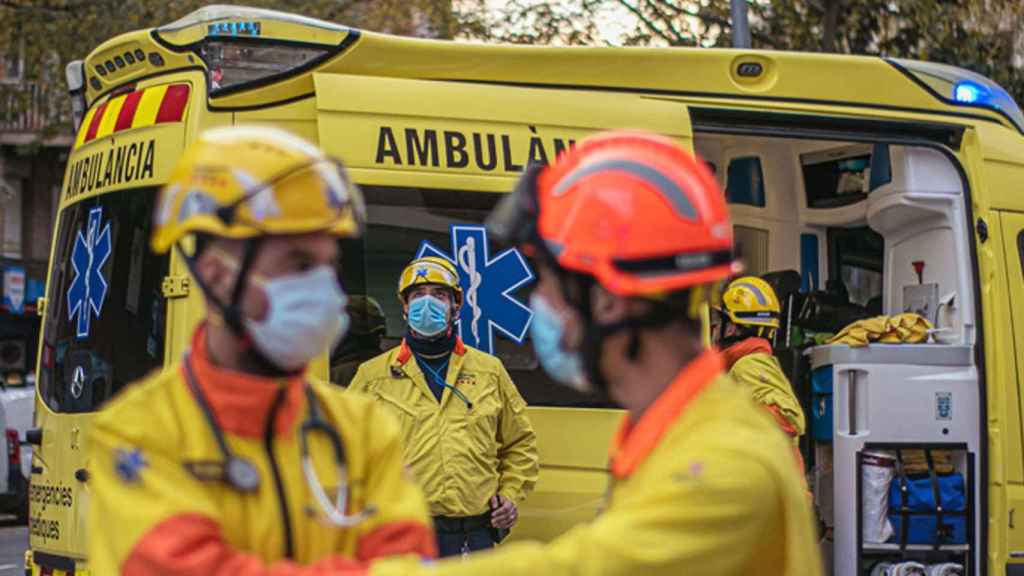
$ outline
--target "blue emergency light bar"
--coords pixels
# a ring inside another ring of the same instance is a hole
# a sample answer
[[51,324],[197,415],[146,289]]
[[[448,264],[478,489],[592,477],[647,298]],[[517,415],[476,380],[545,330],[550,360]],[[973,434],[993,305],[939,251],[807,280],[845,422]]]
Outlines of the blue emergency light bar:
[[209,24],[207,30],[209,36],[260,37],[262,32],[261,26],[261,22],[253,22],[220,22]]
[[973,81],[965,80],[956,84],[953,90],[953,97],[956,102],[964,104],[976,104],[990,96],[988,90],[983,86]]
[[898,59],[886,59],[917,80],[921,86],[931,92],[933,96],[949,104],[965,107],[985,108],[999,113],[1011,121],[1019,131],[1024,132],[1024,113],[1008,92],[998,84],[985,76],[965,69],[938,63]]

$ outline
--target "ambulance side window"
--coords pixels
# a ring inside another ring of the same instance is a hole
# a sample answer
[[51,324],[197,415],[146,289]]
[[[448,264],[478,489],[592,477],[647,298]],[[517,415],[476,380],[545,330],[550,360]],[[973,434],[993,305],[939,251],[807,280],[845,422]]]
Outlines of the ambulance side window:
[[726,190],[727,202],[731,204],[740,204],[758,207],[766,207],[765,190],[763,172],[760,157],[753,156],[749,157],[736,158],[730,161],[727,171]]
[[[453,258],[452,225],[480,227],[500,197],[499,194],[465,191],[363,186],[367,204],[368,227],[362,239],[342,242],[342,282],[349,295],[373,298],[384,313],[384,336],[377,350],[360,349],[361,345],[378,346],[371,338],[362,340],[352,332],[335,350],[332,368],[348,363],[357,364],[399,344],[405,333],[405,320],[397,292],[400,273],[425,243]],[[493,341],[493,352],[503,363],[523,396],[530,405],[597,406],[593,400],[552,382],[540,367],[528,336],[521,345],[495,328],[490,331]],[[480,316],[476,329],[478,334],[488,329],[487,321],[495,311],[484,308],[484,302],[493,302],[490,283],[509,282],[506,268],[499,273],[486,270],[483,247],[473,244],[482,282],[479,293],[472,298],[467,294],[465,306],[477,306]],[[522,303],[528,302],[528,284],[510,292]],[[489,257],[495,259],[505,248],[488,241]],[[367,326],[367,319],[353,319],[353,326]],[[354,367],[333,371],[338,374],[354,374]],[[472,328],[463,326],[463,335],[470,341]],[[470,251],[463,251],[463,259],[469,259]]]
[[147,188],[114,192],[87,199],[64,209],[60,215],[43,330],[43,341],[38,384],[41,397],[53,411],[78,413],[95,411],[127,385],[162,365],[164,356],[165,303],[160,286],[168,271],[168,257],[153,255],[149,249],[150,225],[156,189]]

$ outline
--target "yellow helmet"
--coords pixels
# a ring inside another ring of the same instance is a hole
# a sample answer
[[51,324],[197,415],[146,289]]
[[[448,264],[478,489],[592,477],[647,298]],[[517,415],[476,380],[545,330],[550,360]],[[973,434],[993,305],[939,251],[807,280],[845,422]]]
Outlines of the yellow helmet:
[[760,335],[765,336],[764,330],[769,329],[768,338],[779,327],[780,303],[772,287],[762,279],[752,276],[747,276],[736,279],[729,283],[721,299],[721,310],[730,322],[739,326],[757,328]]
[[265,127],[233,127],[208,129],[187,149],[161,192],[157,203],[152,248],[157,253],[164,253],[190,233],[203,233],[226,238],[243,239],[261,236],[326,231],[341,237],[360,236],[364,220],[364,206],[360,190],[349,181],[342,165],[308,141],[280,129]]
[[404,296],[409,289],[417,285],[424,284],[442,285],[452,289],[454,293],[455,308],[461,307],[463,293],[459,280],[458,272],[454,265],[446,259],[434,256],[425,256],[414,260],[406,266],[400,277],[398,287],[398,299],[404,303]]

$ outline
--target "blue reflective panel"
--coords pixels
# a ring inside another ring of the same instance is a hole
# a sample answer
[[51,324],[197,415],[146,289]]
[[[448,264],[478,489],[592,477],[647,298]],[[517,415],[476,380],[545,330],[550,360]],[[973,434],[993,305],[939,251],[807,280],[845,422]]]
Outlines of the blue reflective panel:
[[763,175],[760,157],[745,157],[733,159],[730,163],[727,171],[726,192],[727,202],[731,204],[740,204],[761,207],[766,206]]

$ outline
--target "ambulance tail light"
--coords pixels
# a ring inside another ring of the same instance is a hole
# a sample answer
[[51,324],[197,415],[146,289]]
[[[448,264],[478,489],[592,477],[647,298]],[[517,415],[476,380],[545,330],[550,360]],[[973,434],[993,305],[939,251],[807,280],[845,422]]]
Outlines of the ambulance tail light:
[[993,81],[979,74],[956,67],[937,63],[897,59],[887,59],[890,63],[914,79],[936,97],[946,103],[958,106],[983,108],[996,111],[1011,121],[1019,131],[1024,132],[1024,113],[1006,90]]
[[68,88],[72,103],[72,109],[74,128],[76,134],[84,116],[86,110],[84,65],[82,60],[76,60],[71,62],[66,66],[65,75]]
[[21,462],[21,450],[19,432],[15,429],[8,428],[6,431],[6,436],[8,447],[8,456],[10,468],[11,470],[20,468]]

